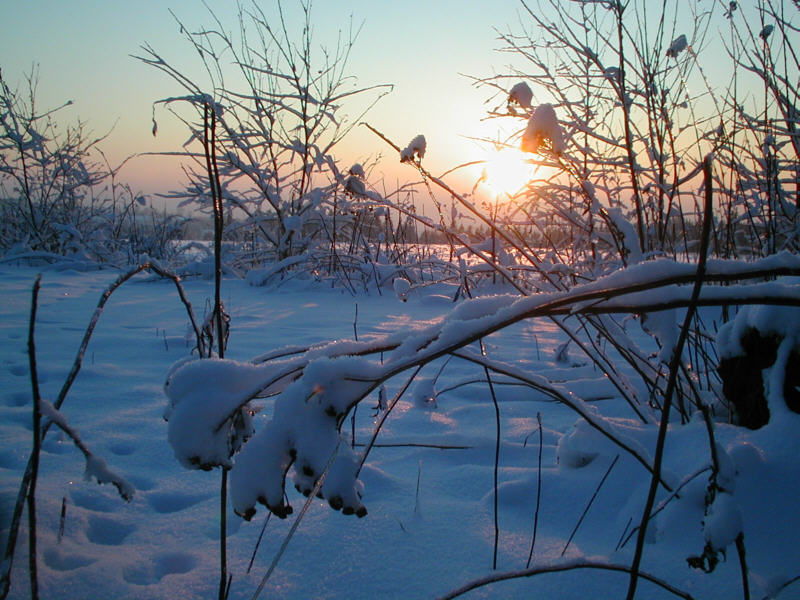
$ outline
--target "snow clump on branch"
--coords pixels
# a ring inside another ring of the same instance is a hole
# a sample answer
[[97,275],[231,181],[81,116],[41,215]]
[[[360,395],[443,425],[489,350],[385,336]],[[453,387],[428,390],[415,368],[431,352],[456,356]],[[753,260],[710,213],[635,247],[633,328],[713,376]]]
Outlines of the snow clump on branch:
[[666,52],[667,57],[675,58],[683,51],[688,47],[688,44],[686,36],[682,34],[677,39],[673,40]]
[[253,365],[230,360],[216,359],[204,359],[186,362],[175,369],[170,375],[165,385],[165,391],[170,401],[163,417],[168,421],[168,440],[178,461],[186,468],[208,470],[217,466],[232,467],[231,457],[253,433],[252,415],[242,398],[247,398],[250,392],[263,376],[263,368]]
[[538,106],[533,112],[528,122],[527,127],[522,137],[521,148],[524,152],[539,153],[544,146],[545,141],[549,141],[550,147],[553,153],[560,154],[567,150],[563,132],[554,109],[551,104],[546,103]]
[[525,109],[530,109],[533,95],[529,86],[524,82],[519,82],[513,86],[509,92],[509,96],[508,100],[509,108],[514,103]]
[[272,417],[242,450],[231,471],[231,495],[234,511],[248,521],[255,514],[258,501],[281,519],[294,512],[286,501],[285,484],[286,475],[292,468],[295,488],[308,497],[321,480],[318,496],[326,499],[333,509],[361,517],[368,513],[360,499],[361,485],[357,478],[359,460],[339,430],[350,407],[370,391],[376,378],[375,369],[364,359],[353,357],[330,358],[320,357],[307,364],[302,376],[287,387],[276,400]]
[[366,176],[363,167],[360,163],[356,163],[348,170],[348,176],[345,182],[345,190],[350,193],[356,196],[362,196],[366,195],[366,189],[364,181]]
[[406,148],[401,151],[400,156],[401,162],[413,162],[416,155],[419,161],[424,157],[426,150],[426,140],[424,135],[418,135],[412,140]]

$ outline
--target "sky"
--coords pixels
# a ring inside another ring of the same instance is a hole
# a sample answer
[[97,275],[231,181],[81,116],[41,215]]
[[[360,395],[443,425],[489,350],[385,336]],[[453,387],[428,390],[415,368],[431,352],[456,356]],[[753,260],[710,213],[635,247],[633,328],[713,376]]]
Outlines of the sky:
[[[12,87],[24,83],[24,77],[36,64],[39,78],[37,98],[39,108],[54,108],[69,100],[74,103],[58,114],[61,125],[82,121],[93,135],[109,135],[99,146],[113,166],[134,155],[120,172],[118,180],[130,183],[136,192],[150,195],[182,189],[186,181],[179,160],[151,154],[180,151],[188,135],[183,125],[162,108],[157,108],[158,136],[151,135],[154,101],[185,93],[170,77],[134,58],[145,42],[176,67],[200,81],[204,80],[194,69],[198,62],[193,49],[182,36],[170,8],[191,32],[214,23],[203,0],[68,0],[4,0],[0,2],[0,69]],[[312,4],[313,39],[321,46],[334,47],[338,33],[353,25],[361,28],[349,62],[348,74],[355,76],[360,87],[391,83],[395,88],[367,115],[366,120],[402,148],[420,133],[427,138],[426,168],[438,175],[460,164],[492,157],[491,144],[479,144],[474,138],[503,139],[508,132],[498,133],[498,120],[486,120],[487,112],[505,101],[489,87],[475,87],[472,77],[483,78],[525,65],[513,53],[501,52],[500,33],[517,32],[532,23],[520,0],[370,0],[318,1]],[[417,178],[415,170],[398,162],[395,152],[369,130],[358,126],[334,152],[343,169],[355,162],[370,163],[379,153],[383,158],[368,179],[380,191]],[[715,30],[725,19],[717,21],[703,44],[704,76],[727,78],[725,69],[713,69],[716,57],[729,64]],[[673,0],[667,5],[678,14],[669,34],[691,30],[693,13],[721,6],[713,0],[703,0],[684,10],[686,0]],[[237,3],[233,0],[206,0],[229,31],[237,30]],[[469,191],[481,173],[478,166],[457,177],[460,190]],[[277,16],[277,0],[257,0],[268,18]],[[282,0],[290,21],[299,14],[300,0]],[[542,10],[536,0],[528,1],[533,10]],[[705,85],[688,82],[702,93]],[[534,103],[552,99],[534,97]]]
[[[190,64],[193,57],[168,8],[190,27],[211,23],[201,0],[139,0],[133,3],[116,0],[30,0],[14,2],[7,0],[0,5],[0,67],[8,83],[21,85],[34,64],[39,70],[38,104],[41,108],[58,106],[70,99],[74,104],[61,112],[60,123],[82,120],[95,135],[110,133],[100,147],[115,165],[131,154],[177,151],[187,135],[180,124],[161,112],[158,137],[152,137],[152,102],[181,92],[175,83],[164,74],[131,57],[145,42],[177,65]],[[488,134],[482,122],[492,90],[475,88],[465,75],[483,77],[502,70],[508,57],[496,51],[501,46],[496,28],[505,31],[519,23],[519,0],[468,1],[448,0],[408,0],[403,2],[352,0],[345,2],[315,2],[311,8],[316,40],[325,43],[352,22],[363,26],[352,55],[349,70],[363,86],[390,82],[395,88],[368,116],[368,121],[402,147],[420,132],[428,139],[427,163],[435,173],[475,157],[477,145],[466,138]],[[119,177],[146,194],[181,188],[182,175],[174,159],[138,157],[128,162]],[[379,153],[392,154],[390,147],[362,127],[341,147],[342,161],[363,161]],[[224,0],[208,2],[223,20],[235,26],[236,2]],[[379,166],[386,179],[401,177],[405,168],[387,160]],[[275,14],[275,0],[261,1],[266,14]],[[299,4],[285,0],[283,5],[291,11]]]

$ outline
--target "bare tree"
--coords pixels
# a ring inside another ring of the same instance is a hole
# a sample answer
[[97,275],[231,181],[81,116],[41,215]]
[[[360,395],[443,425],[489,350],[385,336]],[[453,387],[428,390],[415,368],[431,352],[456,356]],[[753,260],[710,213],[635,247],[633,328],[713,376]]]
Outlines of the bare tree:
[[[340,36],[335,49],[317,49],[313,42],[310,2],[300,2],[302,30],[298,35],[290,31],[282,3],[278,2],[276,16],[268,16],[257,4],[239,8],[237,36],[226,31],[221,20],[209,9],[212,27],[191,32],[175,17],[186,40],[199,54],[207,82],[200,84],[160,55],[155,49],[145,43],[140,60],[166,73],[182,88],[184,95],[161,99],[154,104],[168,107],[183,122],[191,134],[184,155],[191,159],[185,168],[190,183],[173,197],[209,208],[212,196],[206,172],[204,153],[197,146],[203,138],[203,107],[212,106],[219,131],[212,151],[220,174],[220,191],[228,213],[244,214],[244,226],[259,240],[266,257],[281,260],[311,251],[320,239],[325,239],[326,221],[332,216],[336,200],[345,194],[346,177],[338,169],[331,152],[371,106],[391,88],[387,86],[360,87],[347,73],[348,61],[358,32],[352,28]],[[359,117],[350,121],[342,112],[342,105],[359,105]],[[188,103],[193,109],[188,116],[176,110],[176,103]]]

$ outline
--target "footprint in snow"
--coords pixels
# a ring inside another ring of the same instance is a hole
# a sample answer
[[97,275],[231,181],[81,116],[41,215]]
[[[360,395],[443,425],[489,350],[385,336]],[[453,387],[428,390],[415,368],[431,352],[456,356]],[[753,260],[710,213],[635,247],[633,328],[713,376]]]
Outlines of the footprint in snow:
[[31,396],[30,392],[15,392],[4,395],[4,402],[7,406],[14,407],[20,407],[25,405],[29,403]]
[[105,517],[93,515],[89,519],[89,526],[87,532],[87,538],[93,544],[118,546],[137,528],[133,525],[124,523],[116,520]]
[[105,513],[113,512],[124,506],[124,501],[117,496],[113,496],[101,489],[95,488],[91,490],[74,489],[70,490],[70,497],[74,505],[80,508],[91,511]]
[[136,445],[129,441],[115,441],[109,445],[109,448],[112,453],[119,456],[126,456],[134,453],[136,449]]
[[48,453],[58,455],[64,454],[74,448],[74,444],[58,432],[55,432],[46,437],[42,444],[42,450]]
[[50,547],[44,551],[43,556],[45,564],[50,568],[57,571],[70,571],[93,563],[94,559],[71,552],[66,552],[56,547]]
[[189,553],[174,552],[158,554],[151,564],[145,559],[140,559],[137,563],[123,568],[123,578],[129,583],[142,586],[157,583],[167,575],[188,573],[194,569],[197,564],[197,558]]
[[7,469],[19,469],[25,466],[25,459],[16,449],[7,447],[0,449],[0,468]]
[[137,475],[132,475],[127,477],[127,479],[134,487],[138,491],[148,491],[153,489],[156,485],[152,480],[146,477],[141,476]]
[[211,497],[208,495],[193,495],[177,492],[156,492],[147,495],[147,500],[151,507],[158,513],[164,514],[177,512],[186,509]]
[[28,375],[28,366],[23,364],[12,364],[7,367],[9,372],[13,375],[20,377]]

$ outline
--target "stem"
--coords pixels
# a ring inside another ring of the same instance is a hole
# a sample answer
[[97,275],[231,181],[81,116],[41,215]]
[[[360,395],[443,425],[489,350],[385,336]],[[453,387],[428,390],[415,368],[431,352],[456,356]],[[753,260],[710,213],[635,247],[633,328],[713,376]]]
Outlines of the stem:
[[33,287],[31,309],[29,324],[28,349],[33,400],[33,421],[32,425],[33,439],[33,444],[31,460],[31,478],[28,490],[29,549],[29,569],[31,593],[31,599],[38,600],[38,575],[36,541],[36,511],[35,494],[41,445],[41,419],[40,394],[38,382],[34,335],[38,296],[41,283],[41,274],[36,277]]
[[[223,227],[222,202],[215,148],[216,136],[216,110],[211,109],[206,101],[204,105],[204,137],[203,141],[210,188],[212,192],[214,215],[215,298],[214,307],[214,315],[216,323],[217,333],[218,358],[224,358],[225,343],[223,321],[221,297],[221,246]],[[227,550],[226,546],[227,530],[227,469],[222,467],[220,494],[220,563],[219,600],[226,600],[228,583],[227,570]]]
[[532,560],[538,528],[539,513],[541,494],[541,468],[542,462],[543,436],[541,412],[537,412],[537,417],[539,432],[539,446],[537,467],[537,487],[536,506],[534,516],[534,524],[531,545],[528,558],[526,565],[526,569],[530,568],[530,564]]
[[222,468],[220,491],[220,571],[219,594],[219,600],[224,600],[227,596],[228,583],[227,570],[227,551],[226,547],[227,529],[227,515],[226,511],[227,505],[227,484],[228,468]]
[[701,244],[696,277],[689,306],[670,362],[669,376],[662,409],[662,415],[659,427],[650,486],[646,503],[642,515],[633,562],[631,568],[627,600],[632,600],[635,596],[649,515],[653,507],[661,473],[665,440],[669,422],[669,416],[673,395],[676,385],[682,352],[697,305],[697,301],[704,279],[712,216],[712,203],[713,197],[711,163],[710,157],[706,157],[703,164],[705,187],[705,202]]
[[[493,471],[494,482],[493,495],[494,531],[493,564],[493,570],[497,570],[497,559],[499,540],[498,487],[498,478],[501,428],[500,423],[500,413],[499,406],[488,367],[484,364],[484,369],[492,399],[495,413],[495,422],[496,430],[494,464]],[[484,350],[483,344],[481,340],[481,350]]]
[[590,508],[608,477],[618,460],[620,455],[618,453],[600,481],[596,489],[575,526],[564,547],[560,556],[563,557],[567,550],[571,542],[578,530]]
[[[467,592],[496,582],[526,577],[530,577],[547,573],[556,573],[584,569],[590,569],[621,572],[630,572],[630,567],[615,564],[584,561],[576,561],[511,572],[493,574],[473,581],[440,597],[439,600],[449,600],[461,596]],[[688,600],[692,600],[692,596],[676,588],[665,581],[647,573],[641,572],[641,577],[678,597]]]
[[750,600],[751,596],[749,587],[748,576],[748,570],[746,560],[746,555],[744,541],[744,535],[740,532],[736,539],[736,545],[742,577],[743,596],[744,600]]

